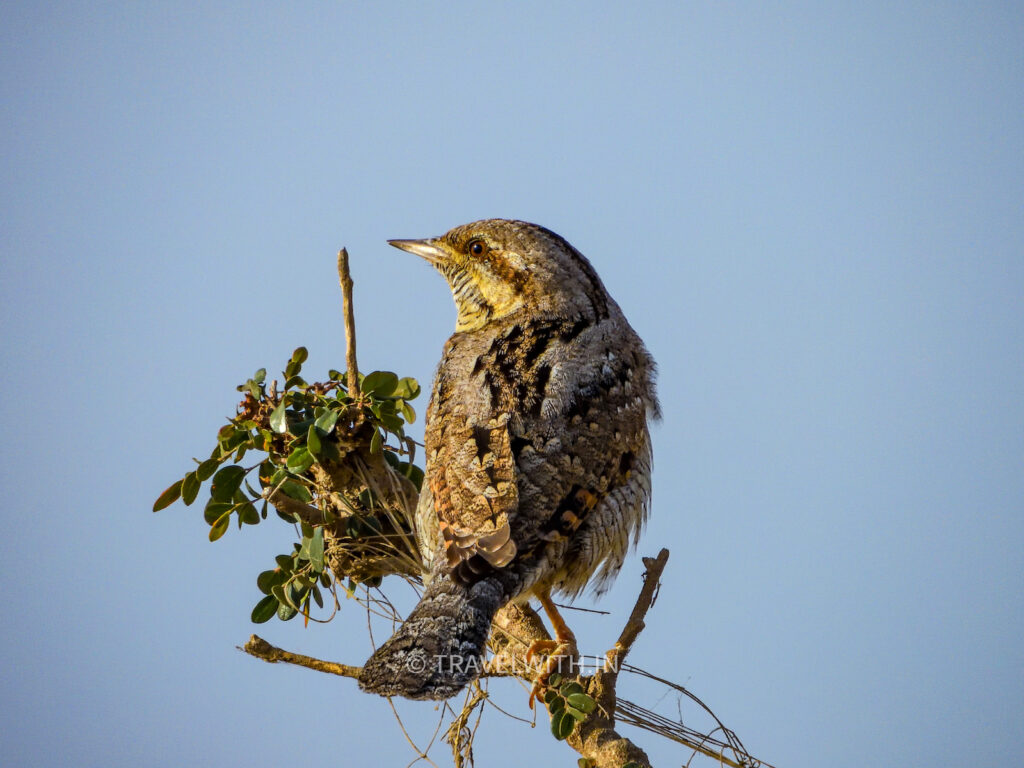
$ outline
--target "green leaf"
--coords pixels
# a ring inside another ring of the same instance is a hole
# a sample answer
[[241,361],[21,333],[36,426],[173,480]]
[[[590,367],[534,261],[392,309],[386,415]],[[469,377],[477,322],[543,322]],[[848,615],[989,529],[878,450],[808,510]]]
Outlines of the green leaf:
[[271,414],[269,420],[270,425],[273,430],[280,434],[287,432],[286,401],[283,396],[281,401],[275,408]]
[[278,484],[289,476],[287,469],[279,466],[275,469],[270,478],[269,482],[263,483],[264,487],[276,488]]
[[283,603],[279,603],[277,610],[277,616],[282,621],[287,621],[293,618],[298,612],[296,609]]
[[564,740],[570,735],[575,725],[575,719],[566,712],[557,712],[552,715],[551,724],[551,731],[557,740]]
[[186,476],[182,482],[181,492],[182,500],[186,506],[191,505],[197,497],[201,484],[196,471]]
[[402,434],[403,426],[403,421],[396,415],[388,413],[381,413],[379,418],[384,426],[393,433]]
[[301,364],[308,359],[308,351],[303,345],[294,350],[290,361]]
[[313,586],[312,591],[312,596],[318,607],[322,609],[324,607],[324,603],[322,595],[320,590],[318,586]]
[[204,482],[212,476],[221,462],[211,458],[201,462],[195,471],[196,476],[200,482]]
[[559,729],[559,739],[563,740],[571,734],[576,724],[576,720],[568,710],[561,714]]
[[209,534],[209,540],[213,542],[219,539],[226,531],[230,523],[230,510],[218,518],[211,528]]
[[567,696],[567,703],[575,709],[585,714],[590,714],[596,707],[596,701],[591,697],[584,693],[573,693]]
[[275,555],[275,561],[280,568],[286,573],[292,572],[293,564],[293,558],[288,555]]
[[229,502],[218,502],[211,498],[207,503],[204,512],[204,519],[208,524],[212,525],[226,512],[230,511],[232,504]]
[[307,440],[306,445],[309,452],[315,456],[321,453],[322,444],[315,424],[310,426],[307,435]]
[[379,455],[382,450],[382,442],[379,430],[375,429],[371,439],[370,448],[370,453],[374,455]]
[[374,371],[365,377],[361,386],[361,391],[365,394],[380,398],[391,396],[398,384],[398,378],[396,374],[386,371]]
[[243,467],[236,465],[230,465],[220,469],[213,477],[211,492],[211,498],[219,502],[230,501],[239,488],[246,473]]
[[324,568],[324,535],[323,528],[317,527],[311,540],[309,546],[309,560],[315,572],[318,573],[322,572]]
[[153,503],[152,511],[157,512],[169,506],[179,499],[181,495],[183,480],[180,480],[174,483],[161,493],[157,500]]
[[300,607],[309,589],[298,581],[293,581],[287,585],[285,592],[289,599],[289,603],[295,607]]
[[268,595],[258,602],[251,612],[251,622],[258,624],[265,623],[273,617],[277,611],[279,604],[276,598],[272,595]]
[[404,400],[402,400],[400,405],[403,416],[406,423],[411,424],[415,423],[416,417],[416,413],[412,406]]
[[560,687],[559,691],[563,696],[568,697],[569,695],[583,692],[583,687],[575,680],[563,683]]
[[570,706],[565,707],[565,712],[578,722],[584,721],[587,717],[586,714]]
[[262,571],[257,578],[257,585],[261,592],[267,595],[271,594],[272,587],[280,583],[285,574],[278,568]]
[[253,377],[253,381],[257,384],[262,384],[265,380],[267,372],[265,368],[261,368],[255,373]]
[[297,474],[301,474],[309,469],[315,461],[314,457],[306,447],[300,447],[293,451],[289,456],[287,460],[287,466],[289,470]]
[[287,605],[289,601],[285,589],[285,585],[282,583],[273,585],[271,589],[271,593],[282,605]]
[[420,386],[415,378],[405,377],[399,381],[393,392],[394,396],[404,399],[415,399],[420,393]]
[[329,409],[315,420],[315,427],[327,435],[330,435],[340,415],[340,410]]
[[291,480],[287,480],[282,483],[280,489],[283,493],[291,498],[308,503],[312,501],[312,495],[305,485]]
[[228,424],[219,434],[218,439],[220,444],[221,456],[226,456],[231,453],[250,438],[248,430],[236,428],[233,424]]
[[238,509],[238,514],[240,522],[249,525],[254,525],[260,522],[260,515],[255,506],[250,502],[247,501],[243,504],[237,505]]

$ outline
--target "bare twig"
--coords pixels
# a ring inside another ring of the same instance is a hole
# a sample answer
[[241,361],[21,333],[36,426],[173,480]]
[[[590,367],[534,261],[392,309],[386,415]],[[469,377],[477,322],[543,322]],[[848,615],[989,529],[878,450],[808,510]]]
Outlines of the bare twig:
[[696,704],[715,722],[717,727],[707,733],[685,725],[680,714],[676,721],[622,698],[617,699],[617,713],[619,721],[651,732],[670,740],[684,745],[698,753],[711,757],[721,764],[737,768],[774,768],[770,765],[751,756],[735,733],[724,725],[708,706],[683,686],[624,663],[621,670],[662,683],[669,690],[674,690]]
[[339,663],[326,661],[303,655],[290,652],[276,647],[256,635],[252,635],[247,643],[240,649],[252,656],[271,663],[283,662],[308,668],[317,671],[349,678],[357,679],[362,668]]
[[630,740],[620,735],[615,728],[616,687],[619,666],[644,626],[644,619],[654,600],[661,575],[669,556],[668,549],[662,549],[657,558],[644,558],[645,567],[644,584],[628,620],[614,647],[607,652],[605,665],[591,677],[582,679],[590,695],[597,701],[599,708],[576,728],[566,742],[584,757],[590,760],[595,768],[614,768],[630,763],[649,768],[650,762],[645,752]]
[[409,764],[410,766],[423,759],[436,768],[440,768],[430,759],[426,752],[420,749],[413,740],[405,727],[403,722],[395,707],[391,697],[387,697],[387,701],[400,728],[408,743],[417,754],[417,758]]
[[342,291],[346,349],[347,381],[348,395],[355,400],[359,397],[358,369],[356,355],[356,341],[354,315],[352,294],[353,284],[349,269],[347,249],[343,248],[338,252],[337,266],[340,286]]
[[311,525],[324,525],[326,521],[324,514],[320,509],[291,498],[281,491],[279,486],[275,488],[265,488],[261,495],[283,513],[290,514]]
[[645,626],[644,619],[655,599],[660,582],[660,578],[669,557],[669,551],[663,547],[656,558],[643,558],[646,570],[644,576],[644,585],[628,620],[615,645],[606,655],[610,667],[614,670],[618,670],[636,639]]

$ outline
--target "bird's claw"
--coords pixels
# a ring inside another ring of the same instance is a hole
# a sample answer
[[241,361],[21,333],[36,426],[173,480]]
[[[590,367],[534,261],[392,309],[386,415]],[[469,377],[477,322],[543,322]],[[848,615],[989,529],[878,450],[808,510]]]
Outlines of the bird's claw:
[[559,642],[555,640],[545,639],[533,641],[525,653],[525,660],[527,664],[531,664],[534,657],[539,654],[543,655],[547,655],[558,648]]
[[543,700],[545,691],[549,688],[549,678],[559,670],[564,660],[568,660],[571,664],[577,659],[579,655],[574,639],[561,641],[551,640],[542,640],[534,641],[526,653],[525,658],[528,664],[532,661],[533,657],[538,654],[546,655],[546,659],[533,682],[528,701],[529,708],[533,711],[535,700]]

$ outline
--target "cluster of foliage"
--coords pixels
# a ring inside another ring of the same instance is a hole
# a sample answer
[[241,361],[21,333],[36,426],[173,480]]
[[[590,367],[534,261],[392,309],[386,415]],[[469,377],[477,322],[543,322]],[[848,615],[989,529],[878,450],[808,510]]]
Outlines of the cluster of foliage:
[[551,675],[547,682],[547,688],[543,696],[543,700],[549,712],[551,730],[556,739],[564,740],[572,733],[577,723],[585,720],[596,708],[596,701],[586,693],[577,680],[564,680],[560,674],[556,673]]
[[[414,464],[415,444],[405,433],[405,426],[415,420],[416,414],[409,402],[421,394],[417,380],[381,370],[359,377],[359,395],[351,396],[345,385],[345,374],[331,369],[328,382],[308,383],[300,374],[308,353],[303,346],[294,351],[283,372],[283,387],[266,383],[266,369],[261,369],[236,389],[245,394],[234,417],[218,431],[216,445],[207,460],[192,459],[198,465],[166,489],[153,504],[154,513],[180,500],[186,505],[194,504],[208,479],[209,496],[203,511],[211,542],[223,537],[234,517],[239,529],[268,519],[268,499],[279,493],[300,504],[315,505],[324,524],[312,524],[272,504],[277,517],[297,528],[301,536],[290,552],[276,556],[276,566],[259,574],[256,584],[264,596],[252,610],[252,621],[260,624],[275,616],[286,621],[301,613],[309,620],[311,601],[321,608],[325,607],[321,588],[334,592],[337,577],[325,563],[325,528],[342,522],[348,535],[374,534],[374,515],[355,515],[340,522],[324,488],[325,467],[337,467],[352,450],[365,450],[384,459],[419,490],[424,472]],[[353,498],[342,500],[352,512],[374,510],[373,491],[365,489]],[[245,467],[241,462],[249,452],[260,452],[260,459]],[[357,583],[349,577],[345,590],[351,594]],[[249,482],[255,472],[255,486]]]

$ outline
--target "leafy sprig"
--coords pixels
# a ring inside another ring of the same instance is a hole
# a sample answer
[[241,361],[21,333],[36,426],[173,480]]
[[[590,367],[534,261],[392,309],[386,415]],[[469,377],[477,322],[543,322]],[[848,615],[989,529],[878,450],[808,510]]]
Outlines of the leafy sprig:
[[[206,460],[193,459],[197,466],[165,490],[152,506],[155,513],[180,500],[187,506],[196,502],[204,485],[210,480],[203,513],[211,543],[223,537],[234,518],[239,529],[266,520],[271,500],[278,518],[298,528],[302,539],[294,543],[290,554],[277,555],[275,568],[261,572],[256,585],[265,596],[255,606],[250,617],[257,624],[276,616],[287,621],[300,612],[309,620],[310,600],[322,609],[325,603],[321,588],[333,590],[336,577],[325,560],[325,530],[335,532],[339,526],[348,538],[379,533],[381,526],[372,513],[376,505],[372,490],[366,488],[344,503],[351,511],[368,513],[339,520],[336,506],[326,502],[334,489],[328,487],[331,473],[344,465],[347,455],[381,456],[393,470],[408,479],[418,491],[423,480],[423,470],[414,463],[415,443],[405,433],[405,427],[417,417],[411,402],[421,393],[417,380],[381,370],[359,377],[359,393],[353,397],[345,387],[346,374],[331,369],[328,382],[308,383],[300,374],[308,353],[305,347],[296,348],[283,370],[283,387],[278,391],[276,380],[268,383],[264,367],[235,389],[244,394],[235,414],[217,433],[217,444]],[[316,513],[317,520],[305,519],[276,501],[282,495]],[[248,467],[241,463],[250,451],[264,454]],[[351,593],[355,585],[351,579],[346,590]]]
[[547,689],[542,698],[549,712],[551,730],[556,739],[561,740],[568,738],[578,723],[584,721],[597,707],[596,700],[587,694],[580,683],[575,680],[564,680],[560,674],[556,673],[548,678]]

